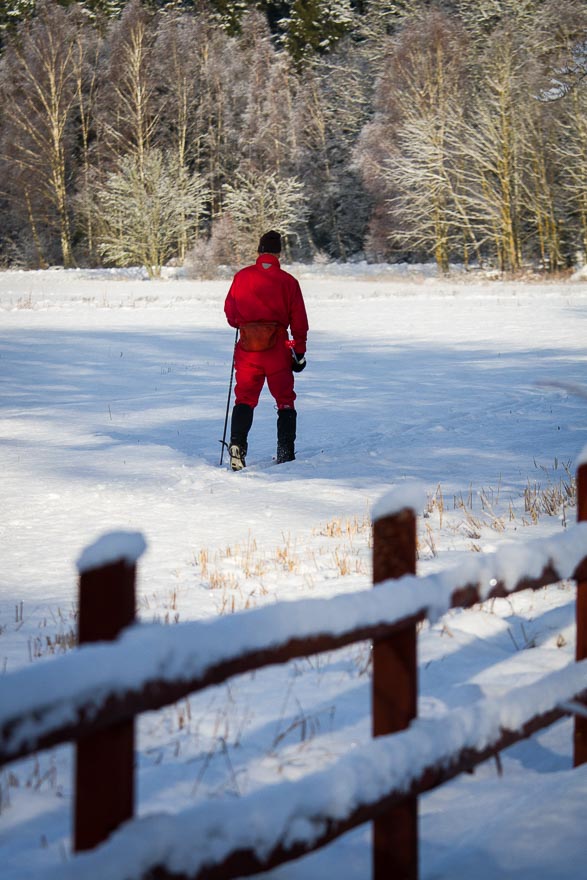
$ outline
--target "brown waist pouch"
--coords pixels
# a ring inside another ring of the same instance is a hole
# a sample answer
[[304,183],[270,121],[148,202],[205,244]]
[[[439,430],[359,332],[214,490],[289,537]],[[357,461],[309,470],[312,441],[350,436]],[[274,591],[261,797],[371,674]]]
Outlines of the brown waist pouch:
[[239,338],[241,347],[246,351],[251,352],[265,351],[273,347],[277,340],[281,326],[278,322],[251,322],[246,324],[241,325]]

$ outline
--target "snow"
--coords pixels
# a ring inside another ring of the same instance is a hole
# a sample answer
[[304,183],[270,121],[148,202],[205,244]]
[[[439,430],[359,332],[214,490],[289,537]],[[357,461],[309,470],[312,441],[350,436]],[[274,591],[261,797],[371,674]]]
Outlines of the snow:
[[407,484],[399,488],[392,490],[381,497],[374,505],[372,511],[372,518],[373,522],[396,514],[403,509],[410,509],[416,514],[422,511],[427,499],[425,486],[421,484]]
[[500,700],[480,701],[472,706],[454,710],[441,719],[419,720],[407,731],[391,737],[381,737],[343,757],[331,770],[312,774],[295,783],[288,782],[268,787],[237,802],[201,806],[175,817],[153,816],[123,829],[95,853],[81,856],[69,865],[50,872],[47,877],[75,878],[81,875],[87,880],[135,880],[151,867],[163,865],[171,872],[188,876],[227,857],[233,850],[250,848],[261,858],[266,857],[281,841],[287,846],[312,843],[326,830],[323,816],[342,821],[359,807],[374,803],[391,791],[405,791],[429,768],[449,765],[455,754],[464,749],[483,750],[498,742],[504,731],[516,730],[532,718],[538,705],[543,713],[556,708],[562,699],[587,688],[587,660],[551,675],[537,685],[516,689]]
[[[574,656],[574,588],[569,582],[443,614],[454,578],[512,584],[528,566],[538,575],[549,558],[569,574],[586,541],[567,490],[576,461],[585,463],[586,351],[587,288],[582,281],[514,283],[460,273],[442,280],[428,267],[288,266],[301,280],[310,316],[309,367],[296,381],[299,416],[297,461],[269,468],[275,444],[275,414],[266,392],[254,417],[247,471],[236,475],[218,466],[234,335],[224,322],[222,305],[229,278],[197,282],[179,275],[151,283],[138,271],[5,272],[0,275],[0,446],[4,516],[0,528],[0,657],[3,717],[41,696],[49,708],[41,723],[62,722],[68,694],[102,699],[106,689],[159,673],[186,675],[242,649],[321,626],[332,632],[350,621],[427,606],[434,621],[419,632],[420,717],[404,758],[369,739],[369,646],[362,645],[240,677],[139,720],[137,745],[138,825],[113,841],[133,861],[123,835],[134,834],[145,853],[174,832],[163,814],[194,814],[201,832],[192,828],[173,857],[189,859],[192,849],[226,845],[226,827],[238,832],[237,812],[254,798],[265,833],[276,834],[282,819],[292,835],[312,833],[307,809],[324,799],[338,808],[352,796],[354,782],[369,789],[380,761],[389,782],[434,749],[486,733],[502,721],[513,723],[542,699],[556,703],[570,699],[568,667]],[[503,753],[501,778],[491,762],[421,798],[421,877],[578,879],[585,849],[580,827],[587,774],[571,768],[572,726],[567,719]],[[66,870],[70,857],[72,747],[67,746],[10,765],[0,772],[0,854],[3,880]],[[100,536],[113,531],[120,545],[97,560],[140,559],[139,532],[148,546],[137,567],[139,623],[109,648],[86,645],[75,662],[69,649],[75,624],[76,558]],[[397,507],[412,506],[418,514],[419,581],[407,578],[370,589],[370,520]],[[271,872],[273,878],[369,877],[370,831],[364,826],[314,855]],[[299,784],[303,809],[293,816],[279,786]],[[320,787],[340,758],[351,769],[340,787]],[[544,675],[555,676],[550,687],[531,688]]]
[[146,549],[146,543],[142,533],[121,531],[119,532],[109,532],[104,534],[82,552],[77,561],[77,567],[80,574],[124,560],[130,566],[135,565]]
[[[334,636],[381,623],[393,623],[424,613],[435,621],[450,608],[453,591],[468,584],[480,584],[480,594],[484,599],[499,580],[511,591],[523,577],[538,577],[551,562],[561,580],[570,578],[587,552],[587,523],[580,523],[553,538],[501,546],[496,553],[472,556],[461,565],[422,577],[406,576],[399,581],[382,582],[376,590],[360,591],[327,599],[300,600],[240,613],[208,622],[179,624],[172,629],[150,625],[129,628],[114,645],[89,645],[40,668],[35,665],[5,676],[0,683],[0,724],[11,729],[6,748],[13,753],[36,733],[45,734],[75,719],[77,711],[90,701],[92,710],[102,707],[110,695],[119,695],[128,689],[138,691],[150,684],[203,678],[216,665],[296,639],[303,639],[317,634]],[[140,537],[112,534],[104,537],[86,551],[92,568],[97,558],[117,559],[120,547],[145,546]],[[32,714],[22,726],[14,723],[13,718],[26,711]]]

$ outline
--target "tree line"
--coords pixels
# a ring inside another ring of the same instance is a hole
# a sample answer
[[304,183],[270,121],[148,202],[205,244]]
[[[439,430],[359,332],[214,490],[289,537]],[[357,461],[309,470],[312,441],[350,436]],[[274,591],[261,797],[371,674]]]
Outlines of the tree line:
[[261,232],[275,226],[287,237],[288,256],[298,259],[434,260],[446,272],[451,261],[488,265],[514,273],[530,262],[552,272],[566,268],[587,254],[587,8],[583,0],[484,0],[335,2],[331,0],[159,2],[20,0],[0,9],[3,46],[0,63],[0,260],[3,266],[143,265],[155,276],[168,261],[189,262],[202,274],[249,259]]

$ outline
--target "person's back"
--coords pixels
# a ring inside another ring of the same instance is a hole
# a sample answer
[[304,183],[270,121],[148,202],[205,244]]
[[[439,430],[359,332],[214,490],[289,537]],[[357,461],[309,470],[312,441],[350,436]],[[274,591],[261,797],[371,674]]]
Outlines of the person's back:
[[[277,461],[281,463],[295,459],[296,416],[293,371],[298,372],[304,368],[308,322],[303,298],[299,284],[293,276],[281,269],[278,256],[281,251],[281,238],[278,233],[270,232],[261,237],[257,262],[237,272],[225,301],[225,312],[229,325],[239,329],[239,340],[235,349],[235,368],[236,372],[235,401],[231,421],[230,456],[232,470],[238,470],[245,466],[245,457],[248,447],[248,434],[252,424],[253,416],[265,379],[278,408],[277,441]],[[293,340],[287,335],[290,327]]]

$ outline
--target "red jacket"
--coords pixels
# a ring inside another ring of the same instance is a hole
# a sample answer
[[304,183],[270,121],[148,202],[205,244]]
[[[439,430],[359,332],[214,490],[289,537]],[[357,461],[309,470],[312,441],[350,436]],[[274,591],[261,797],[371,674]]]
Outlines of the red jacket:
[[277,322],[285,328],[291,328],[295,351],[299,354],[305,353],[308,328],[308,321],[302,293],[298,281],[291,275],[280,268],[279,258],[271,254],[262,254],[257,257],[256,263],[241,270],[235,275],[226,299],[224,309],[229,324],[236,328],[251,322]]

